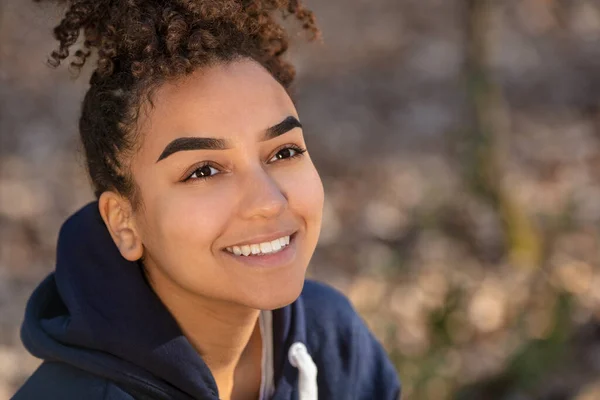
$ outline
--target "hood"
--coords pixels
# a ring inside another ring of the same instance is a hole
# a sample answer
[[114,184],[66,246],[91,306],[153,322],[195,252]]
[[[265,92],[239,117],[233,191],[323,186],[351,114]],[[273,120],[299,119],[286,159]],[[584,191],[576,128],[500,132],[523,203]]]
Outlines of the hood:
[[[36,289],[29,300],[21,332],[22,341],[30,353],[44,360],[64,362],[122,385],[161,399],[218,399],[217,386],[207,366],[183,334],[174,319],[146,281],[140,264],[123,258],[114,243],[99,213],[97,202],[92,202],[70,217],[62,226],[58,238],[56,269]],[[287,399],[297,385],[298,373],[286,357],[292,343],[305,341],[305,326],[301,298],[291,305],[273,312],[274,379],[276,390],[273,398]]]

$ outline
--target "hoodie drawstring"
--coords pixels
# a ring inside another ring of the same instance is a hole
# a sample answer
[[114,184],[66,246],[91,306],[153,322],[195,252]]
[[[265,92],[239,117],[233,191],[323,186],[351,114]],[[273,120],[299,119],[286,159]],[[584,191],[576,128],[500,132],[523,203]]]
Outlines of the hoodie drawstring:
[[288,358],[292,366],[298,368],[299,372],[299,400],[318,400],[317,379],[317,367],[309,354],[305,345],[300,342],[295,342],[289,349]]

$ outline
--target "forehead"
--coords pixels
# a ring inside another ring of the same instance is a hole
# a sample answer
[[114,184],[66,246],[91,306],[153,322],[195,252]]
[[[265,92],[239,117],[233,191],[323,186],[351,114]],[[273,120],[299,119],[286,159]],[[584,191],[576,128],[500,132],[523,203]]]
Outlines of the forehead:
[[144,147],[151,148],[163,146],[175,138],[185,136],[205,136],[227,138],[234,142],[256,137],[256,135],[290,115],[297,116],[295,108],[285,89],[261,66],[253,61],[243,60],[199,70],[182,79],[164,84],[155,91],[152,97],[153,107],[147,108],[140,128],[144,136]]

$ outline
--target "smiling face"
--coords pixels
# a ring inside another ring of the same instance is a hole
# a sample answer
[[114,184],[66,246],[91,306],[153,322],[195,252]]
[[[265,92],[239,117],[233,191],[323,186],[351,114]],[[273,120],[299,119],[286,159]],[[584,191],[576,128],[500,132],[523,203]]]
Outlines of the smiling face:
[[158,294],[163,289],[260,309],[273,309],[294,302],[302,287],[306,269],[316,246],[321,226],[323,191],[321,180],[307,152],[297,112],[285,89],[260,65],[248,59],[203,69],[174,82],[164,84],[153,93],[153,106],[147,108],[140,123],[141,148],[129,162],[143,205],[134,212],[135,230],[143,245],[143,261],[150,280]]

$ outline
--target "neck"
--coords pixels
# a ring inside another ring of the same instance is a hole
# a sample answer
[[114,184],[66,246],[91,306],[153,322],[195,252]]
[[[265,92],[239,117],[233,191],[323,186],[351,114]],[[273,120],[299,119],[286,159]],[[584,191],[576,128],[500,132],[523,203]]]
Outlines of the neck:
[[[237,394],[248,390],[253,391],[260,387],[260,374],[262,350],[262,343],[258,320],[260,311],[231,303],[202,297],[187,291],[168,279],[152,277],[150,281],[155,292],[176,320],[183,333],[200,355],[209,368],[218,387],[220,399],[255,398],[254,394],[241,397]],[[258,375],[248,372],[258,371]]]

